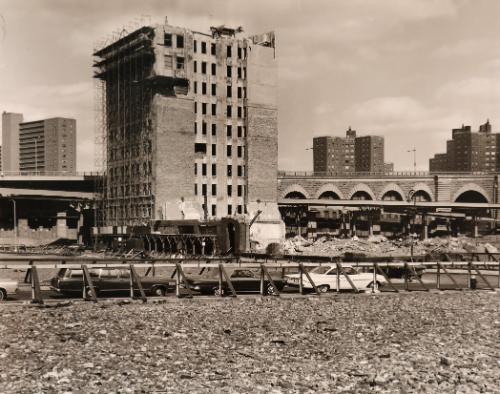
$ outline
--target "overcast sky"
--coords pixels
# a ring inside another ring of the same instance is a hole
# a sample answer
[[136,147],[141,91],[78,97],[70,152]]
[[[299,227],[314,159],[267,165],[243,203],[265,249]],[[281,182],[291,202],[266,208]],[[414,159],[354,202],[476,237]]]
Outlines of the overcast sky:
[[221,1],[129,0],[0,0],[0,111],[22,112],[27,120],[58,116],[77,118],[78,138],[78,171],[92,170],[94,166],[94,84],[92,78],[92,50],[96,42],[136,21],[143,15],[150,15],[152,23],[162,23],[167,15],[170,24],[207,32],[211,25],[243,26],[247,35],[275,29],[277,36],[277,53],[279,60],[279,163],[282,170],[310,170],[312,166],[312,137],[320,135],[343,135],[349,126],[363,134],[379,134],[385,137],[386,161],[393,161],[397,170],[412,169],[413,158],[407,151],[416,146],[418,169],[428,170],[428,157],[444,150],[452,128],[465,123],[476,129],[489,118],[495,131],[500,131],[500,0],[310,0]]

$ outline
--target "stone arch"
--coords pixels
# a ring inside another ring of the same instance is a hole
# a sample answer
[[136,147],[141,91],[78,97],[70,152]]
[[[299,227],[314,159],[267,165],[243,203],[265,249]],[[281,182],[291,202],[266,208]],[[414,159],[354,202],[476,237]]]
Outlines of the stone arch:
[[361,191],[366,193],[370,196],[372,200],[376,200],[375,194],[373,192],[369,186],[363,183],[358,183],[360,184],[356,184],[350,191],[348,197],[348,199],[352,199],[353,195],[357,192]]
[[299,193],[300,193],[307,199],[311,198],[310,197],[309,194],[301,185],[297,184],[293,184],[293,185],[288,186],[282,194],[282,198],[286,198],[287,195],[294,192]]
[[435,201],[435,199],[434,194],[432,190],[427,184],[423,183],[417,183],[412,188],[415,193],[420,192],[424,192],[428,194],[430,198],[430,201]]
[[322,194],[326,192],[331,192],[335,193],[342,201],[344,198],[344,196],[340,189],[336,186],[332,184],[328,184],[321,186],[316,193],[315,196],[316,199],[320,199]]
[[401,200],[405,200],[405,194],[404,192],[398,184],[394,183],[389,183],[383,188],[379,194],[378,199],[382,200],[385,194],[389,192],[395,192],[399,194],[401,198]]
[[456,202],[459,197],[464,193],[469,192],[476,192],[480,194],[485,198],[487,202],[490,202],[489,193],[487,193],[485,189],[482,187],[474,183],[468,183],[463,186],[456,192],[454,194],[452,200],[452,202]]

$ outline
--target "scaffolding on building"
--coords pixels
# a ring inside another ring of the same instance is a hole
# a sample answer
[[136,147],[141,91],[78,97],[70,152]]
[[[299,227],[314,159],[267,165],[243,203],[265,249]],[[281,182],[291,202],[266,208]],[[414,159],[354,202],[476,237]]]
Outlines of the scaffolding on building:
[[144,17],[137,23],[142,26],[130,32],[131,28],[123,29],[94,49],[95,63],[95,121],[96,167],[104,174],[96,186],[100,197],[96,204],[95,227],[149,225],[154,216],[154,197],[152,191],[152,149],[153,143],[151,110],[154,92],[150,79],[153,73],[154,53],[153,47],[154,27],[144,25]]

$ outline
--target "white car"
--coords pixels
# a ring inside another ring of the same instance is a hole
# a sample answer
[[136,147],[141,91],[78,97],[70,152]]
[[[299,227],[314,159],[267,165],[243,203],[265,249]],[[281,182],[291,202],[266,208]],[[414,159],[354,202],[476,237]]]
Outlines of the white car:
[[1,279],[0,277],[0,302],[6,300],[8,296],[12,296],[16,294],[18,289],[18,282],[17,280],[7,279]]
[[[330,290],[337,290],[337,265],[323,265],[315,268],[309,272],[310,277],[320,292],[325,293]],[[385,278],[380,275],[376,275],[374,284],[373,272],[361,272],[352,266],[342,265],[343,272],[348,276],[358,290],[376,289],[380,286],[386,284]],[[286,285],[294,287],[299,287],[300,274],[290,274],[285,277]],[[344,275],[340,272],[339,281],[339,290],[354,290]],[[303,289],[312,289],[312,285],[305,274],[303,274]]]

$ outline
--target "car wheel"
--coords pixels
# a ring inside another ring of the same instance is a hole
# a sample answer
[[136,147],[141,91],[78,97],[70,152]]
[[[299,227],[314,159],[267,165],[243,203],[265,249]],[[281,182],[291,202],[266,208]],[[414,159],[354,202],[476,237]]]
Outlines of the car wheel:
[[4,289],[0,289],[0,302],[6,300],[7,298],[7,294],[5,290]]
[[266,294],[269,295],[277,295],[277,294],[273,286],[269,283],[267,286],[266,290]]
[[[92,297],[92,293],[90,287],[86,287],[85,290],[85,294],[86,298],[90,298]],[[95,290],[96,297],[98,297],[99,293],[98,289],[95,286],[94,288],[94,292]]]
[[162,297],[166,296],[167,292],[167,291],[164,287],[158,286],[153,289],[153,294],[156,296]]
[[374,283],[373,281],[368,284],[367,288],[373,290],[378,290],[381,285],[378,281]]
[[224,296],[225,294],[225,290],[223,288],[215,287],[213,290],[213,294],[216,296]]
[[330,289],[329,285],[321,285],[317,286],[317,288],[318,292],[323,293],[327,293]]

